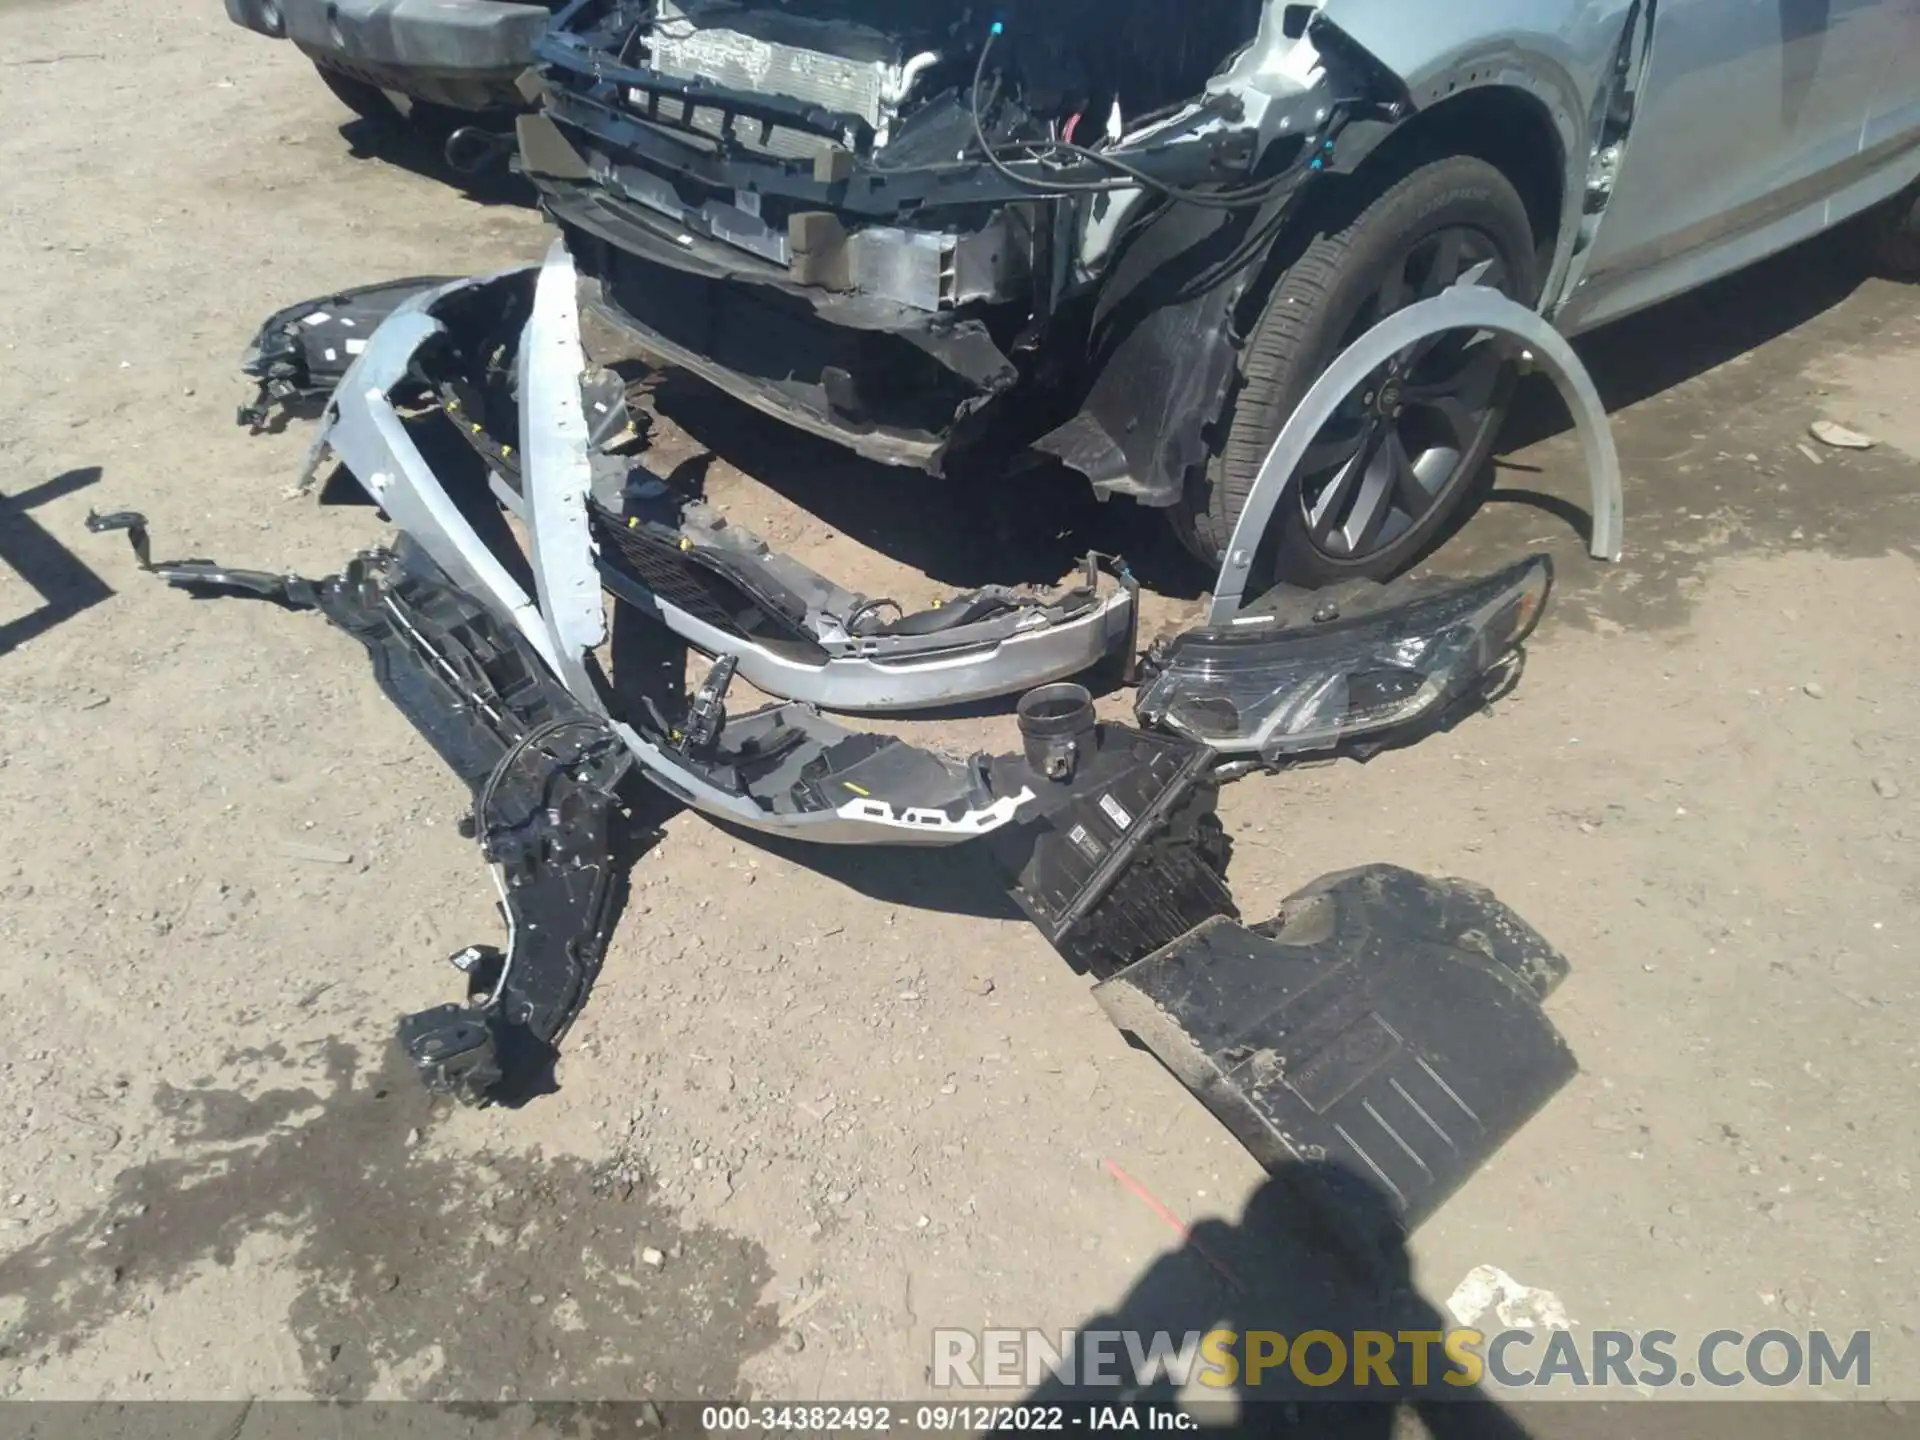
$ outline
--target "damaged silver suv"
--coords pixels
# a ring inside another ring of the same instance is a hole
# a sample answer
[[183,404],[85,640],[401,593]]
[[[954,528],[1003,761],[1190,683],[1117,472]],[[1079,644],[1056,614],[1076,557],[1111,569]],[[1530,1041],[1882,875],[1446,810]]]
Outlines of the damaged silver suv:
[[[1890,198],[1920,175],[1917,12],[1896,0],[1831,7],[1808,0],[1483,0],[1450,6],[1407,0],[1010,0],[996,8],[944,0],[574,0],[535,46],[546,109],[521,121],[522,162],[567,236],[598,306],[653,353],[790,422],[881,461],[964,478],[1051,456],[1084,475],[1098,493],[1161,508],[1197,555],[1216,561],[1280,428],[1336,355],[1389,313],[1459,283],[1497,287],[1574,333],[1694,286]],[[1474,495],[1524,352],[1511,340],[1458,332],[1410,347],[1355,386],[1309,448],[1267,536],[1274,574],[1305,586],[1393,574],[1412,560]]]

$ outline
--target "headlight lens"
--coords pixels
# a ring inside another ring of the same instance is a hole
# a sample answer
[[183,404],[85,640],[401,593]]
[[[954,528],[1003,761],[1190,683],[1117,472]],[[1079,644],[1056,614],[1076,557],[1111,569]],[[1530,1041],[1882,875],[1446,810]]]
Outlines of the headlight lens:
[[1267,762],[1325,750],[1363,736],[1376,736],[1432,718],[1469,691],[1533,630],[1552,585],[1552,562],[1542,554],[1491,577],[1435,591],[1405,603],[1344,619],[1259,633],[1196,630],[1174,640],[1160,669],[1140,692],[1140,717],[1233,755],[1258,755]]

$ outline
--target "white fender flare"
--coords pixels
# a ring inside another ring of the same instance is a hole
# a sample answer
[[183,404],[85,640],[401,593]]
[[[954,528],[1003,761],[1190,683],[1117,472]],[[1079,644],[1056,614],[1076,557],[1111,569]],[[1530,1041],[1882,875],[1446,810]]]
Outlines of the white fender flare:
[[1420,339],[1455,329],[1491,330],[1521,341],[1556,386],[1568,406],[1583,446],[1591,487],[1591,554],[1598,559],[1617,562],[1621,555],[1623,514],[1621,472],[1606,413],[1592,380],[1564,337],[1533,311],[1489,288],[1462,284],[1390,315],[1344,350],[1319,377],[1276,438],[1254,482],[1228,545],[1205,622],[1208,627],[1226,626],[1241,609],[1255,553],[1308,448],[1345,397],[1372,371]]

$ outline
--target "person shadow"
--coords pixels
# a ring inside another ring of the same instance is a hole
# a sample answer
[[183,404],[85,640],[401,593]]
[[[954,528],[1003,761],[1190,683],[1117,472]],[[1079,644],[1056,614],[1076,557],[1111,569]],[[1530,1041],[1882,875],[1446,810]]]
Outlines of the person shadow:
[[[1028,1390],[1020,1405],[1121,1405],[1188,1411],[1202,1430],[1334,1440],[1377,1440],[1424,1433],[1440,1440],[1526,1440],[1532,1432],[1479,1386],[1478,1366],[1464,1367],[1448,1357],[1445,1337],[1463,1327],[1419,1294],[1397,1208],[1373,1182],[1328,1162],[1304,1162],[1264,1181],[1235,1222],[1207,1219],[1188,1228],[1182,1244],[1150,1264],[1116,1306],[1079,1323],[1078,1359],[1087,1358],[1088,1338],[1108,1332],[1100,1383],[1089,1383],[1088,1365],[1063,1366]],[[1190,1373],[1155,1356],[1155,1339],[1163,1334],[1177,1351],[1187,1336],[1231,1332],[1230,1342],[1213,1334]],[[1375,1362],[1358,1383],[1360,1343],[1368,1344]]]

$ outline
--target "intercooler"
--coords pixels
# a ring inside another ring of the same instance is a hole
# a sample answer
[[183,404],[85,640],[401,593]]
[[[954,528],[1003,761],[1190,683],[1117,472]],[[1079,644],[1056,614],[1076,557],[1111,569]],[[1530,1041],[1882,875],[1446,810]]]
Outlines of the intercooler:
[[[747,33],[740,24],[764,24],[768,12],[759,9],[745,22],[746,9],[732,0],[659,0],[655,20],[647,38],[651,67],[662,76],[756,94],[774,95],[865,122],[881,145],[915,73],[934,57],[905,58],[894,40],[864,27],[807,20],[790,14],[777,17],[790,38],[778,40]],[[753,148],[793,159],[815,154],[826,137],[802,129],[733,116],[732,137]],[[727,120],[717,108],[694,104],[690,113],[663,100],[661,117],[717,136]]]
[[[925,46],[941,43],[947,33],[923,25],[897,36],[877,28],[896,0],[752,0],[652,0],[652,17],[637,33],[644,67],[622,90],[627,115],[705,151],[813,163],[832,150],[872,151],[887,145],[917,82],[940,63],[940,55]],[[619,199],[667,218],[686,245],[693,236],[711,237],[788,270],[800,285],[859,294],[931,314],[1016,297],[1028,288],[1035,245],[1033,216],[1021,205],[935,229],[870,223],[811,227],[806,243],[793,239],[794,206],[783,199],[763,214],[761,189],[753,183],[707,186],[697,196],[665,174],[588,145],[585,162],[593,179]],[[636,33],[623,30],[618,45],[625,56]]]

